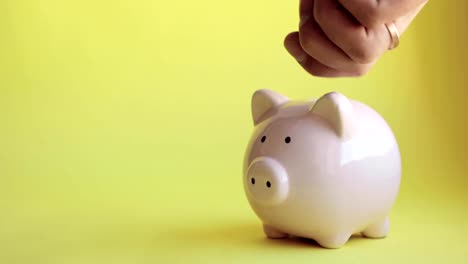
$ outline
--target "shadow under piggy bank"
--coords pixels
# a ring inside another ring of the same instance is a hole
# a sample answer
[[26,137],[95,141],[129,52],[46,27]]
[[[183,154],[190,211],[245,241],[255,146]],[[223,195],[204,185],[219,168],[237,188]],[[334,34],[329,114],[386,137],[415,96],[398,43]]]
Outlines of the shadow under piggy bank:
[[[293,236],[281,239],[271,239],[266,237],[263,232],[261,224],[257,223],[224,223],[226,224],[205,225],[201,225],[196,228],[192,225],[189,227],[172,230],[173,239],[180,241],[186,246],[207,247],[218,248],[222,247],[251,249],[271,249],[272,247],[276,249],[305,249],[309,250],[314,249],[327,250],[319,245],[317,242],[311,239]],[[342,247],[347,247],[351,245],[356,245],[364,242],[368,238],[363,238],[358,234],[352,236],[348,242]]]

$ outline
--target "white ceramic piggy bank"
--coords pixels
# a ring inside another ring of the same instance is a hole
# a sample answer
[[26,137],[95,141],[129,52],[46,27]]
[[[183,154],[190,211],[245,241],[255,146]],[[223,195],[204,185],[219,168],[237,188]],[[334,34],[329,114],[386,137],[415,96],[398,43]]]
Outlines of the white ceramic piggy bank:
[[396,198],[399,189],[401,172],[401,162],[398,146],[392,131],[381,116],[369,107],[359,102],[350,100],[338,92],[329,93],[316,100],[302,101],[291,101],[286,97],[270,90],[260,90],[254,93],[252,100],[252,114],[255,127],[245,155],[243,181],[249,203],[263,223],[263,230],[268,238],[282,238],[291,235],[313,239],[325,248],[338,248],[345,244],[352,234],[359,233],[366,237],[375,238],[385,237],[389,230],[389,212]]

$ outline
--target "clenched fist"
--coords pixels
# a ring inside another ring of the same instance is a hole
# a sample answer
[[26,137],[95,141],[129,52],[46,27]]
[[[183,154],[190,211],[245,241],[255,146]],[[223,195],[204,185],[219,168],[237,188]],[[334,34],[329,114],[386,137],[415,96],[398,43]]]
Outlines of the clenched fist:
[[285,47],[294,58],[312,75],[325,77],[360,76],[368,72],[372,66],[384,52],[391,48],[398,40],[395,31],[401,35],[407,28],[411,22],[427,2],[427,0],[300,0],[300,23],[298,32],[290,33],[285,40]]

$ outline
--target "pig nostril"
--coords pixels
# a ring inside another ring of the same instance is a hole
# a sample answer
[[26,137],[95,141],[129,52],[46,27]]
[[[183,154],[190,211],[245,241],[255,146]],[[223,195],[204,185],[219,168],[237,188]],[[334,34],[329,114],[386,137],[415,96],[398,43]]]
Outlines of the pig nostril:
[[254,184],[255,184],[255,178],[251,178],[251,183]]
[[270,181],[268,181],[267,180],[266,185],[269,189],[271,186],[271,185]]

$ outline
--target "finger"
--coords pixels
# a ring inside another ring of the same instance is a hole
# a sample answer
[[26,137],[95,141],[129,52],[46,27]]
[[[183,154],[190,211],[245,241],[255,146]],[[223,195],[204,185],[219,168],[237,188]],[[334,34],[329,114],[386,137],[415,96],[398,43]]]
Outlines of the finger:
[[314,6],[314,1],[316,0],[300,0],[299,10],[300,16],[307,15],[308,15],[312,14]]
[[428,0],[339,0],[340,3],[362,24],[368,28],[372,28],[380,24],[391,22],[400,17],[406,15],[421,4],[425,4]]
[[364,72],[356,73],[351,73],[339,71],[335,69],[330,68],[327,66],[310,57],[310,59],[309,59],[302,64],[301,65],[303,68],[305,70],[310,74],[314,76],[321,77],[333,78],[340,77],[358,77],[364,75]]
[[300,63],[305,62],[310,56],[304,51],[300,45],[299,40],[299,33],[297,32],[293,32],[289,34],[288,34],[284,40],[284,45],[286,49],[290,54],[292,56]]
[[296,32],[291,33],[285,38],[284,45],[287,50],[299,63],[307,72],[314,76],[321,77],[343,77],[358,76],[357,74],[353,73],[342,72],[324,65],[311,57],[303,50],[299,42],[299,34],[300,33]]
[[313,11],[314,5],[315,0],[300,0],[299,13],[300,18],[300,22],[299,27],[300,27],[313,15]]
[[368,65],[354,62],[346,53],[339,48],[330,40],[327,37],[313,18],[310,18],[299,30],[299,37],[300,43],[303,49],[307,54],[326,66],[345,72],[357,73],[367,71]]
[[341,5],[337,0],[316,0],[314,8],[314,18],[317,22],[327,37],[350,57],[353,61],[364,64],[369,63],[376,60],[388,47],[390,39],[387,29],[383,24],[373,28],[367,29],[354,19]]
[[394,21],[396,22],[394,22],[399,31],[400,35],[402,35],[406,30],[410,24],[416,16],[421,10],[425,5],[428,2],[423,2],[423,3],[418,6],[418,7],[411,11],[406,15],[399,18]]

